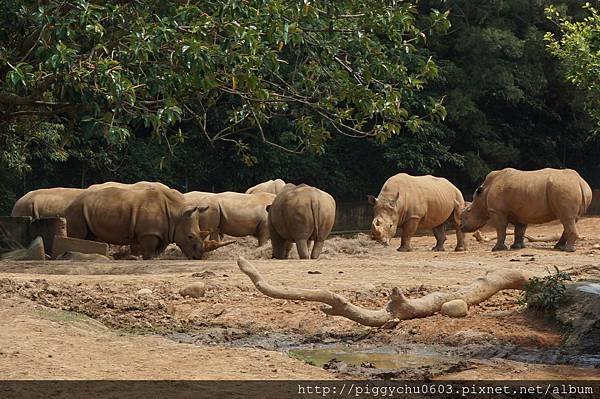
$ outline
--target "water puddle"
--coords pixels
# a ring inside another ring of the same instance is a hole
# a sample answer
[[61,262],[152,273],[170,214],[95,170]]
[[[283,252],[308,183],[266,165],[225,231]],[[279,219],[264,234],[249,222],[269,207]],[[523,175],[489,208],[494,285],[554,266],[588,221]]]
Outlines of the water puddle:
[[439,351],[437,347],[421,345],[411,345],[409,346],[395,347],[361,348],[346,346],[339,346],[315,348],[310,349],[306,348],[290,350],[290,355],[315,366],[322,367],[332,359],[349,364],[357,365],[368,365],[380,369],[397,369],[427,367],[437,366],[441,364],[450,364],[459,362],[461,359],[457,356],[452,355]]
[[468,347],[452,347],[441,345],[408,344],[399,346],[387,346],[366,348],[358,346],[349,346],[339,345],[292,349],[288,351],[290,355],[315,366],[322,367],[332,360],[358,366],[365,365],[373,368],[395,370],[420,368],[424,369],[437,368],[461,363],[470,359],[483,360],[497,358],[532,364],[563,365],[588,368],[600,368],[600,354],[573,354],[561,348],[546,348],[542,349],[515,347],[517,346],[475,345]]
[[589,354],[577,353],[575,354],[560,348],[547,348],[543,349],[510,347],[498,347],[491,351],[487,351],[479,358],[486,359],[494,357],[525,363],[536,364],[561,365],[568,365],[576,367],[593,368],[600,368],[600,354]]
[[334,342],[323,343],[324,339],[312,340],[300,335],[289,335],[273,332],[258,334],[232,328],[209,328],[195,334],[179,333],[172,333],[165,336],[179,342],[204,345],[226,345],[232,347],[251,347],[284,352],[290,356],[311,365],[354,377],[381,379],[395,378],[408,379],[424,379],[472,368],[472,360],[504,359],[529,364],[564,365],[589,368],[600,368],[600,354],[573,353],[563,348],[525,348],[512,345],[472,344],[456,346],[418,344],[414,343],[390,344],[378,346],[354,338],[352,342],[330,339]]

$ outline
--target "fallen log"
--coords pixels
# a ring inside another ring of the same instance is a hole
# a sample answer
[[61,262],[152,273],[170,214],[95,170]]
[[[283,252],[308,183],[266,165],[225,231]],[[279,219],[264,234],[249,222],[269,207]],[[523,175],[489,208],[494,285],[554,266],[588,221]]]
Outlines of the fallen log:
[[427,317],[439,312],[444,304],[453,301],[463,301],[468,306],[477,304],[486,300],[501,290],[513,289],[522,290],[524,286],[533,275],[527,272],[508,269],[502,269],[490,272],[486,276],[478,278],[470,284],[458,290],[451,292],[433,292],[417,299],[406,298],[398,287],[393,288],[390,294],[390,300],[383,309],[373,310],[354,305],[343,296],[324,289],[314,289],[277,287],[268,283],[252,264],[243,257],[239,257],[237,262],[241,271],[249,277],[258,291],[270,297],[280,299],[318,302],[326,304],[321,309],[326,315],[341,316],[367,326],[389,328],[393,328],[402,320]]

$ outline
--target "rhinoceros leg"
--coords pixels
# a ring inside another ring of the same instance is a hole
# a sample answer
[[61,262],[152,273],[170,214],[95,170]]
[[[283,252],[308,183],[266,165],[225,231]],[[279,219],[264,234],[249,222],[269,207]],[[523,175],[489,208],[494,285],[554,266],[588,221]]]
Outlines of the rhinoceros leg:
[[563,250],[565,249],[565,245],[567,241],[565,230],[563,230],[563,232],[557,243],[555,244],[554,248],[556,249]]
[[[574,252],[576,242],[579,237],[575,221],[574,219],[570,219],[566,220],[561,220],[564,227],[563,233],[556,245],[555,248],[569,252]],[[562,240],[564,240],[564,244],[560,246]]]
[[454,226],[456,233],[457,243],[455,249],[455,251],[465,251],[466,247],[464,237],[465,237],[465,233],[461,231],[459,224],[457,224]]
[[139,238],[139,248],[142,254],[143,260],[155,258],[158,252],[160,241],[158,237],[152,235],[148,235]]
[[521,249],[526,247],[526,246],[524,242],[524,238],[527,226],[528,225],[524,224],[515,223],[514,226],[515,226],[514,233],[514,242],[511,246],[511,249]]
[[310,257],[308,247],[307,240],[304,240],[300,239],[295,241],[297,250],[299,255],[300,259],[309,259]]
[[433,228],[433,233],[436,239],[436,245],[431,249],[434,251],[444,251],[444,243],[446,240],[446,236],[445,225],[443,224],[441,225]]
[[416,218],[413,218],[406,221],[402,227],[401,246],[396,250],[402,252],[408,252],[412,251],[410,244],[410,242],[417,229],[420,219]]
[[85,239],[89,239],[89,232],[87,224],[84,217],[79,217],[75,218],[68,219],[68,236],[74,238]]
[[268,242],[269,238],[269,231],[268,227],[265,223],[261,223],[258,227],[256,236],[258,240],[258,246],[260,247],[264,245]]
[[318,259],[322,250],[324,245],[324,241],[321,241],[315,240],[312,249],[311,254],[311,258],[314,259]]
[[495,245],[491,250],[494,251],[508,250],[508,248],[505,244],[506,236],[506,231],[508,224],[507,218],[504,216],[497,213],[491,213],[490,220],[492,225],[496,228],[497,236],[497,241]]
[[221,238],[218,230],[215,230],[210,232],[209,239],[215,241],[221,241]]
[[273,229],[271,229],[270,232],[272,248],[272,257],[275,259],[287,259],[291,248],[291,244],[284,239]]

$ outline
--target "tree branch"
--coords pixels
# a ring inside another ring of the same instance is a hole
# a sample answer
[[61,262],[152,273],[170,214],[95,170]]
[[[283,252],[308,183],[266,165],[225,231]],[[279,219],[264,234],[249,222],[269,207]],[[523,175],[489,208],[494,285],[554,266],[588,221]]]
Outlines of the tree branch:
[[277,287],[268,283],[250,262],[240,256],[237,262],[241,271],[248,276],[259,292],[273,298],[317,302],[327,304],[321,310],[328,315],[341,316],[367,326],[380,327],[395,326],[399,320],[428,317],[440,311],[445,303],[457,300],[463,301],[468,305],[474,305],[486,300],[501,290],[514,289],[521,290],[533,274],[519,270],[502,269],[490,272],[484,277],[480,277],[470,284],[454,292],[434,292],[417,299],[407,299],[397,287],[393,288],[390,296],[390,300],[384,308],[377,310],[366,309],[350,303],[345,297],[323,289],[283,288]]

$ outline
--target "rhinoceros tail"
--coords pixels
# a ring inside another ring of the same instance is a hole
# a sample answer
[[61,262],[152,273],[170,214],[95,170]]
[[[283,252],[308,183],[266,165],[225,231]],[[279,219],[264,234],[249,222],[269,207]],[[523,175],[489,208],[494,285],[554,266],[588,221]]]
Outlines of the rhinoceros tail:
[[314,235],[314,239],[319,241],[320,237],[320,212],[319,201],[318,201],[314,199],[311,202],[311,210],[313,215],[314,227],[313,233]]
[[583,216],[591,203],[593,193],[590,187],[586,181],[581,178],[580,178],[581,200],[581,205],[579,213],[579,216]]
[[32,202],[31,200],[31,215],[34,219],[38,219],[40,218],[39,209],[38,211],[37,201],[33,200]]

